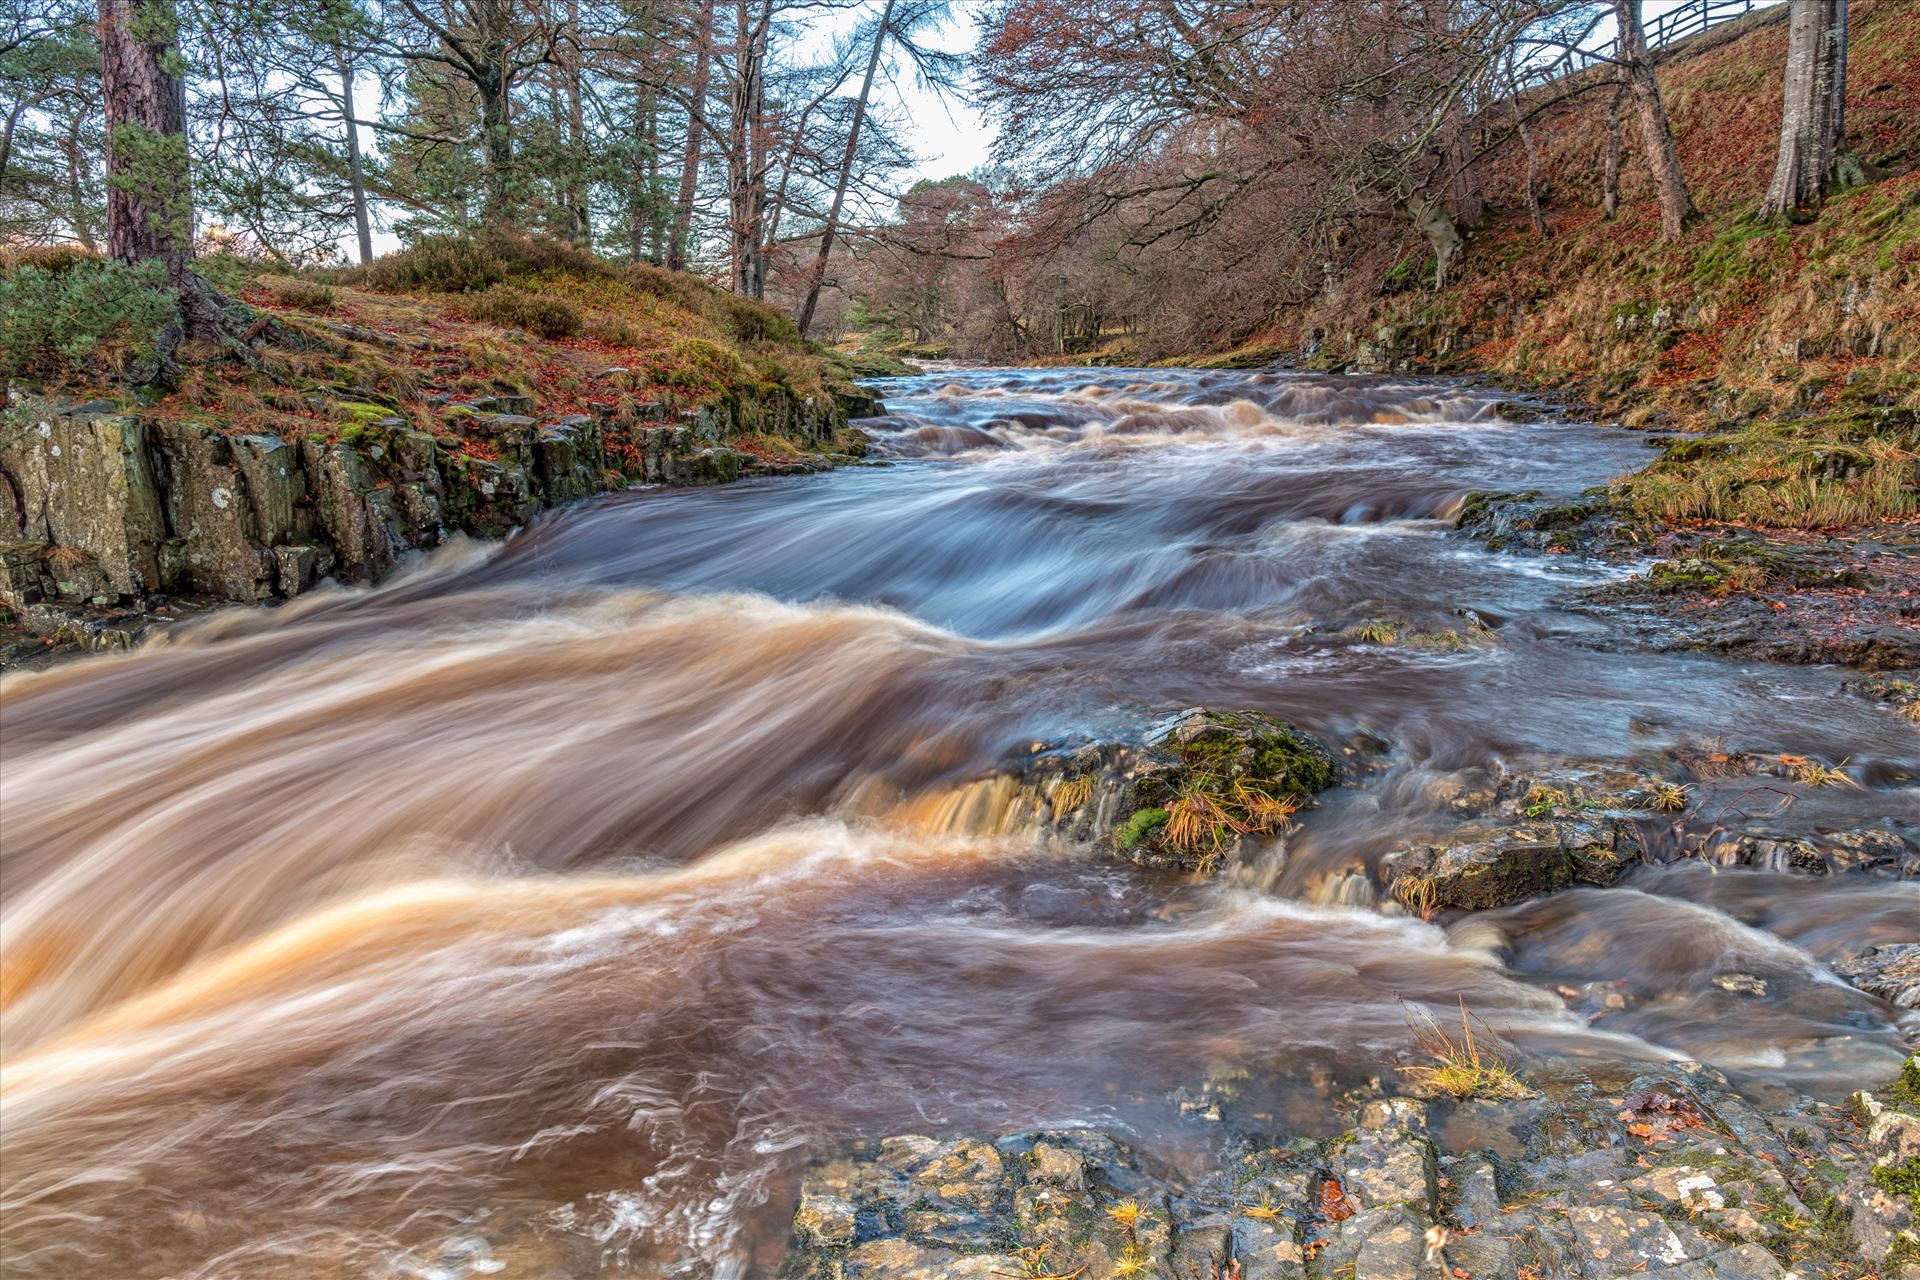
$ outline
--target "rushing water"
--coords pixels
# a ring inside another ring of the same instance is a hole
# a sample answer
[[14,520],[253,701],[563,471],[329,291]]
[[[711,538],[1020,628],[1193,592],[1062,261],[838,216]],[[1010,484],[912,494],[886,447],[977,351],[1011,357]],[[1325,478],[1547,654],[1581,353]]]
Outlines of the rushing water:
[[[1852,947],[1913,936],[1920,891],[1895,882],[1648,867],[1617,889],[1573,891],[1440,926],[1369,910],[1359,873],[1399,839],[1434,830],[1448,782],[1471,770],[1568,758],[1647,764],[1713,746],[1845,760],[1857,786],[1802,797],[1802,821],[1912,823],[1920,744],[1911,728],[1836,693],[1835,674],[1630,651],[1551,601],[1599,572],[1551,557],[1492,556],[1452,534],[1446,519],[1469,489],[1577,491],[1639,463],[1640,438],[1583,424],[1511,425],[1463,387],[1261,374],[977,372],[898,382],[874,431],[892,465],[706,490],[626,492],[553,514],[500,547],[451,547],[379,590],[323,592],[276,610],[226,614],[164,646],[6,680],[4,702],[4,1221],[6,1263],[23,1276],[758,1274],[779,1257],[798,1161],[852,1136],[1083,1121],[1124,1129],[1176,1156],[1186,1138],[1164,1095],[1220,1069],[1246,1070],[1281,1115],[1306,1083],[1404,1050],[1409,1005],[1466,1002],[1540,1064],[1698,1057],[1755,1079],[1831,1094],[1890,1068],[1912,1026],[1823,967]],[[1186,705],[1258,708],[1373,754],[1289,839],[1231,876],[1197,884],[956,823],[947,796],[1045,740],[1126,731]],[[1373,617],[1455,627],[1467,616],[1497,630],[1497,644],[1451,653],[1368,644],[1345,629]],[[1566,995],[1596,982],[1634,997],[1604,1017]],[[1769,981],[1763,1002],[1710,984],[1729,968]]]

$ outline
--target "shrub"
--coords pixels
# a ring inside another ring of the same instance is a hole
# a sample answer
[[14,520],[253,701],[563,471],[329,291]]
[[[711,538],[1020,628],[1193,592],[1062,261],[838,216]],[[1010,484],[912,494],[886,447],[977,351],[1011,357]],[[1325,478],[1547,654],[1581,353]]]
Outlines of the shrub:
[[274,280],[265,286],[279,304],[297,310],[311,312],[323,312],[331,310],[335,301],[335,291],[330,286],[296,279]]
[[741,342],[775,341],[790,343],[799,341],[798,331],[793,321],[773,307],[746,298],[715,292],[721,308],[720,319],[727,332]]
[[61,274],[77,266],[95,266],[102,261],[99,255],[76,245],[48,245],[22,248],[9,256],[4,265],[7,270],[31,266],[53,275]]
[[698,314],[705,314],[709,311],[708,296],[713,292],[692,276],[646,263],[634,263],[624,267],[623,280],[632,287],[683,307]]
[[480,234],[480,245],[504,265],[509,275],[551,272],[569,274],[589,279],[612,277],[615,273],[611,266],[588,250],[561,239],[543,236],[532,236],[502,231],[491,231]]
[[0,275],[0,376],[58,380],[120,369],[155,352],[157,333],[178,315],[178,301],[159,262],[150,261],[132,265],[94,259],[84,262],[69,259],[51,269],[38,265],[20,265]]
[[565,301],[497,284],[466,305],[471,319],[504,327],[522,329],[537,336],[550,339],[575,336],[581,329],[581,317],[578,311]]
[[442,292],[478,292],[503,280],[507,273],[503,260],[473,237],[453,234],[425,236],[404,249],[375,260],[365,269],[368,286],[378,291],[392,293],[415,291]]
[[631,322],[620,316],[600,317],[589,325],[587,330],[590,336],[600,341],[616,347],[636,347],[641,341],[639,332]]

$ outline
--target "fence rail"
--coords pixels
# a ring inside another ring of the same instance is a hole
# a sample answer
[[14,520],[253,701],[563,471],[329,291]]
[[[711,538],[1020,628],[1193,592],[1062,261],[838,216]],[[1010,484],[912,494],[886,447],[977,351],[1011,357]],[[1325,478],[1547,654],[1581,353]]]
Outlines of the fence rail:
[[[1686,0],[1685,4],[1660,14],[1644,23],[1644,29],[1650,49],[1657,49],[1708,29],[1723,22],[1742,17],[1758,8],[1767,7],[1768,0]],[[1525,83],[1544,83],[1575,73],[1598,63],[1615,60],[1620,49],[1617,33],[1612,41],[1596,48],[1568,48],[1551,62],[1525,77]]]

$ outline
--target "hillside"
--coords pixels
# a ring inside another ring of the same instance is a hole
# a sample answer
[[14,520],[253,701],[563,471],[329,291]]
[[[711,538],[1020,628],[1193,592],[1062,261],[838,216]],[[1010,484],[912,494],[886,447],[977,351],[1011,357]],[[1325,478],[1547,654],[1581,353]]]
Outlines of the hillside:
[[1511,146],[1488,175],[1489,224],[1469,238],[1448,287],[1436,293],[1420,287],[1432,264],[1406,253],[1342,293],[1285,316],[1250,349],[1305,354],[1318,364],[1491,372],[1522,383],[1574,390],[1634,425],[1688,425],[1823,413],[1850,406],[1920,403],[1920,3],[1911,0],[1860,0],[1854,6],[1849,61],[1848,139],[1879,180],[1837,195],[1805,226],[1765,225],[1752,217],[1776,158],[1787,31],[1783,9],[1763,12],[1674,46],[1661,61],[1660,79],[1699,216],[1677,244],[1659,244],[1657,210],[1631,127],[1626,132],[1620,215],[1608,221],[1599,210],[1608,87],[1582,77],[1540,92],[1572,95],[1547,112],[1537,131],[1548,239],[1534,235],[1524,203],[1525,157]]

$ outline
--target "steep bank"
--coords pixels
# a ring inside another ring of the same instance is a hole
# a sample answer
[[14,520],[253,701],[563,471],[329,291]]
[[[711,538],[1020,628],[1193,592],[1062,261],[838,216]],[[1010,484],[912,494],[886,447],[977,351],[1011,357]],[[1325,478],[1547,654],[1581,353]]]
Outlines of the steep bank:
[[[214,359],[188,365],[166,395],[136,392],[115,374],[137,369],[148,335],[130,322],[75,360],[52,339],[42,348],[10,333],[13,380],[0,421],[0,600],[30,634],[88,647],[123,645],[148,625],[208,603],[289,599],[323,580],[378,582],[411,549],[436,546],[456,534],[499,538],[545,508],[634,483],[685,485],[818,469],[863,449],[848,419],[877,409],[841,363],[805,342],[772,310],[648,268],[619,268],[554,244],[497,239],[482,245],[440,241],[328,279],[273,275],[227,262],[225,285],[288,335],[255,369]],[[102,265],[71,255],[12,263],[5,278],[16,304],[36,291],[67,296]]]
[[1532,125],[1546,238],[1530,225],[1524,149],[1512,143],[1482,164],[1487,223],[1469,234],[1444,289],[1430,289],[1433,261],[1396,234],[1354,244],[1355,260],[1337,287],[1277,316],[1271,329],[1236,349],[1241,359],[1287,355],[1326,367],[1492,373],[1518,384],[1573,391],[1629,425],[1707,426],[1723,422],[1805,416],[1857,406],[1920,405],[1920,86],[1920,4],[1913,0],[1858,0],[1851,9],[1847,143],[1874,180],[1838,193],[1804,225],[1767,224],[1752,217],[1776,159],[1787,36],[1784,9],[1764,11],[1662,50],[1658,75],[1698,214],[1677,242],[1659,242],[1657,203],[1632,129],[1625,130],[1619,215],[1603,216],[1601,166],[1612,87],[1601,68],[1534,91],[1519,104],[1542,111]]

